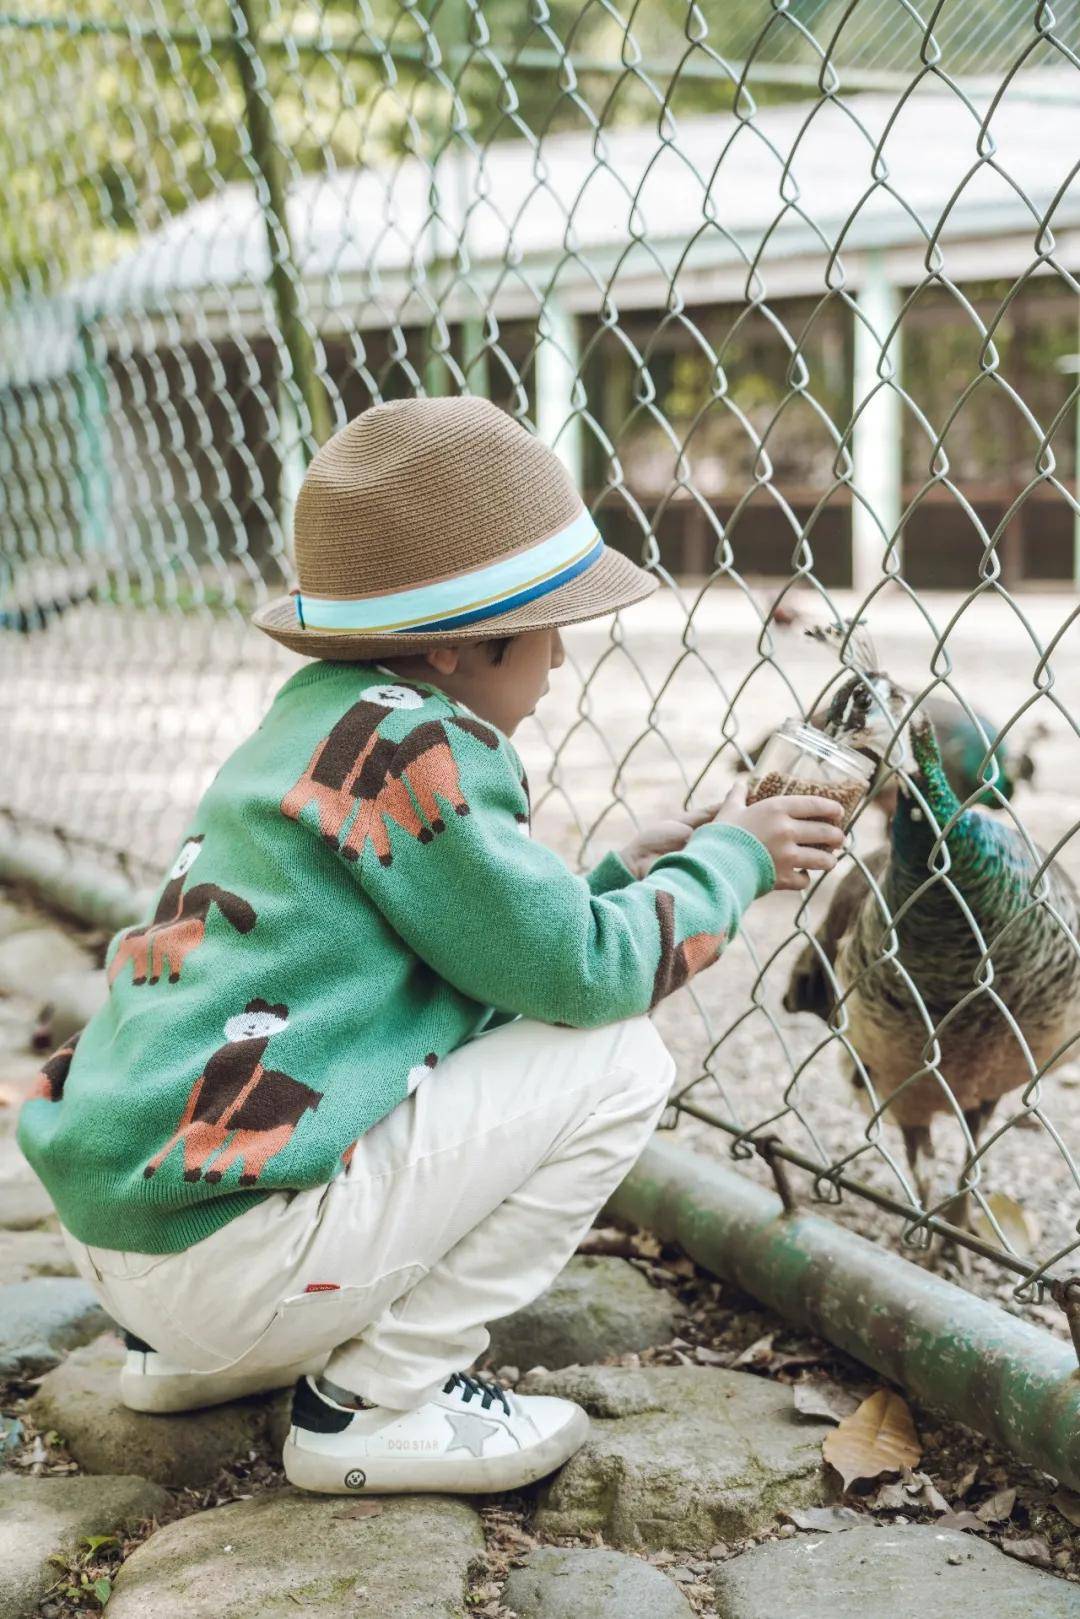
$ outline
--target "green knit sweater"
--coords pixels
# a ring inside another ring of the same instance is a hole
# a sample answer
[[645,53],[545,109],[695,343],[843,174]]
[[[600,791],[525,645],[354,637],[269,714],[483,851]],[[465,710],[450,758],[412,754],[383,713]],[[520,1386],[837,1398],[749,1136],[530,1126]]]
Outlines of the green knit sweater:
[[714,824],[695,831],[683,851],[661,858],[641,882],[612,854],[586,879],[572,874],[553,852],[530,840],[528,791],[519,759],[507,739],[431,686],[409,684],[374,666],[316,663],[287,681],[257,731],[228,758],[204,797],[149,918],[114,938],[107,956],[108,1000],[76,1041],[50,1059],[20,1117],[19,1141],[70,1232],[92,1245],[157,1254],[195,1244],[272,1191],[323,1185],[340,1171],[357,1139],[420,1084],[439,1084],[438,1061],[495,1022],[516,1015],[583,1028],[644,1013],[720,953],[748,904],[775,881],[767,850],[743,830]]

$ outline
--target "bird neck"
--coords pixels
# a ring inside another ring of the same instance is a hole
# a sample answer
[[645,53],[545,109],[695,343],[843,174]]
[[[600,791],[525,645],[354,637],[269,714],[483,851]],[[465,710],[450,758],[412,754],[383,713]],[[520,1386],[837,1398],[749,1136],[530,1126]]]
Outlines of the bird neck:
[[990,825],[986,818],[961,809],[961,804],[946,775],[933,725],[925,715],[918,714],[911,720],[910,731],[912,750],[918,774],[918,785],[930,815],[909,792],[902,790],[893,824],[893,853],[918,883],[926,880],[930,856],[943,828],[947,828],[944,839],[953,869],[967,867],[972,859],[980,860],[983,844]]

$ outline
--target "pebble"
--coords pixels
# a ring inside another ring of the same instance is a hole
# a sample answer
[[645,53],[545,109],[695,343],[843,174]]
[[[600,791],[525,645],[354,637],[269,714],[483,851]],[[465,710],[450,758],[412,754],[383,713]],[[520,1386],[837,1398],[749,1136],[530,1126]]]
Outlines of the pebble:
[[84,1344],[113,1325],[90,1288],[77,1277],[38,1277],[0,1287],[0,1376],[34,1376],[57,1365],[67,1351]]
[[684,1568],[675,1570],[671,1579],[661,1572],[652,1559],[646,1561],[605,1548],[565,1548],[545,1545],[531,1552],[523,1565],[511,1571],[500,1606],[513,1612],[520,1619],[693,1619],[685,1596],[673,1581],[691,1577]]
[[654,1287],[628,1260],[607,1256],[580,1255],[573,1257],[549,1289],[528,1306],[490,1325],[491,1342],[486,1359],[495,1366],[504,1363],[519,1367],[556,1369],[619,1357],[621,1365],[637,1365],[637,1351],[670,1341],[675,1329],[675,1303],[669,1291]]
[[795,1508],[823,1504],[826,1489],[820,1443],[832,1425],[795,1418],[789,1389],[747,1373],[716,1368],[681,1367],[575,1368],[527,1379],[522,1391],[575,1397],[590,1410],[619,1411],[620,1386],[625,1380],[631,1399],[623,1415],[594,1417],[589,1438],[554,1479],[541,1485],[536,1525],[544,1535],[585,1538],[600,1533],[607,1543],[628,1550],[688,1552],[699,1557],[723,1535],[740,1538],[774,1527],[776,1503]]
[[790,1541],[770,1540],[719,1566],[714,1577],[717,1609],[724,1619],[763,1619],[781,1614],[796,1619],[912,1619],[917,1614],[943,1619],[962,1614],[978,1615],[978,1619],[1016,1619],[1019,1614],[1039,1619],[1078,1619],[1080,1595],[1073,1585],[1004,1555],[991,1543],[934,1525],[878,1526],[871,1522],[831,1536],[804,1534]]
[[111,1334],[75,1351],[44,1377],[30,1407],[38,1429],[58,1431],[72,1457],[88,1473],[110,1474],[124,1467],[172,1488],[197,1487],[211,1483],[222,1469],[239,1459],[277,1454],[288,1425],[291,1389],[179,1415],[149,1415],[130,1411],[119,1402],[118,1375],[124,1352],[120,1340]]
[[381,1498],[378,1512],[359,1518],[351,1517],[348,1499],[304,1493],[286,1487],[190,1516],[162,1527],[131,1554],[118,1574],[107,1609],[108,1619],[255,1619],[296,1614],[315,1619],[441,1619],[466,1615],[466,1588],[470,1566],[483,1554],[484,1542],[477,1513],[466,1501],[412,1495]]

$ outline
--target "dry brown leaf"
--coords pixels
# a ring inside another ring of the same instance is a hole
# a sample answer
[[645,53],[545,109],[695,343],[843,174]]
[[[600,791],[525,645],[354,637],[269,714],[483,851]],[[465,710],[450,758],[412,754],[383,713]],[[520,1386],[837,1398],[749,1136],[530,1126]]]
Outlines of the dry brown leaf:
[[913,1504],[912,1497],[902,1483],[890,1483],[881,1486],[874,1495],[870,1497],[867,1504],[874,1510],[908,1510]]
[[976,1516],[988,1523],[1000,1522],[1011,1517],[1017,1493],[1015,1488],[1007,1488],[998,1491],[975,1509]]
[[795,1409],[800,1415],[820,1418],[838,1423],[857,1409],[859,1402],[858,1398],[840,1385],[825,1378],[819,1378],[801,1381],[793,1385],[793,1401]]
[[375,1500],[368,1500],[358,1502],[346,1509],[334,1515],[338,1521],[354,1520],[373,1517],[381,1514],[384,1509],[383,1503]]
[[[985,1200],[1003,1234],[1007,1244],[1016,1253],[1023,1256],[1033,1251],[1041,1238],[1041,1228],[1035,1215],[1016,1200],[1003,1193],[995,1192],[987,1195]],[[997,1247],[1001,1247],[1001,1240],[990,1219],[981,1207],[976,1206],[972,1211],[971,1226],[972,1232]]]
[[891,1390],[881,1389],[862,1402],[854,1413],[842,1420],[837,1428],[825,1437],[822,1448],[824,1459],[840,1473],[845,1489],[857,1479],[872,1479],[917,1463],[921,1456],[921,1447],[909,1409],[902,1398]]
[[1074,1527],[1080,1527],[1080,1495],[1061,1485],[1051,1500],[1051,1506]]
[[1002,1550],[1012,1557],[1047,1569],[1053,1565],[1047,1542],[1039,1536],[1013,1539],[1004,1538],[1001,1543]]
[[960,1530],[972,1530],[982,1534],[988,1533],[988,1525],[980,1519],[971,1511],[964,1510],[959,1512],[949,1511],[943,1514],[938,1518],[936,1527],[940,1528]]
[[768,1362],[772,1353],[774,1334],[770,1333],[755,1340],[736,1356],[731,1365],[736,1368],[752,1364],[764,1364]]
[[867,1521],[865,1516],[850,1508],[844,1507],[825,1507],[782,1512],[781,1516],[802,1530],[830,1533],[847,1530]]
[[957,1499],[963,1499],[970,1490],[978,1477],[979,1468],[977,1463],[968,1468],[958,1481],[953,1493]]

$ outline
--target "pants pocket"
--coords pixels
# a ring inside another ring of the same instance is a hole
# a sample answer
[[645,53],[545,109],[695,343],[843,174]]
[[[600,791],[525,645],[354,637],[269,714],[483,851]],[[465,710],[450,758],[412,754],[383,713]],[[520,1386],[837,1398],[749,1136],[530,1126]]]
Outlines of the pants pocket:
[[356,1337],[398,1299],[409,1292],[426,1273],[426,1266],[410,1265],[388,1273],[370,1284],[341,1286],[331,1290],[301,1293],[283,1298],[270,1321],[255,1343],[230,1365],[216,1369],[240,1375],[311,1363],[324,1362],[338,1346]]

